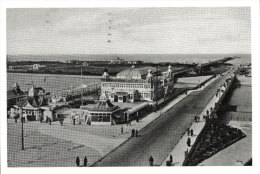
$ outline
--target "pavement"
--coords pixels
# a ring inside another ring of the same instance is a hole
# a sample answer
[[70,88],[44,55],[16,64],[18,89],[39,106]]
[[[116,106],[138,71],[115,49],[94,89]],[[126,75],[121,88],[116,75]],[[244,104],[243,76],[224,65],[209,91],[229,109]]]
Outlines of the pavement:
[[105,138],[95,135],[80,133],[82,132],[67,129],[63,129],[60,125],[43,125],[45,126],[40,126],[40,128],[38,130],[43,134],[52,136],[57,138],[66,140],[71,141],[78,144],[84,145],[88,147],[92,148],[98,151],[101,155],[102,156],[104,155],[113,149],[115,148],[113,147],[120,145],[123,141],[124,143],[124,139],[111,139]]
[[154,164],[158,166],[162,164],[172,150],[176,146],[183,135],[193,122],[195,114],[196,116],[204,112],[206,107],[215,95],[217,90],[221,84],[225,81],[229,74],[226,73],[225,75],[219,77],[205,88],[197,91],[194,91],[179,101],[172,107],[168,105],[170,107],[165,109],[165,113],[162,112],[158,114],[160,116],[153,121],[142,129],[139,133],[140,134],[138,138],[133,137],[129,139],[113,150],[92,166],[148,166],[149,164],[148,160],[149,156],[153,156],[154,160]]
[[[199,122],[195,122],[195,120],[191,125],[189,129],[193,129],[194,134],[192,135],[194,136],[188,136],[188,134],[184,134],[176,146],[173,150],[163,162],[162,165],[166,167],[166,163],[168,159],[169,160],[171,154],[173,157],[172,167],[173,166],[182,166],[183,163],[185,159],[185,151],[187,150],[189,151],[194,143],[196,141],[197,137],[203,128],[205,124],[205,120],[203,120],[203,116],[206,115],[207,109],[211,114],[210,109],[211,107],[214,108],[216,102],[220,99],[223,94],[224,93],[220,93],[218,96],[214,95],[213,97],[202,112],[198,115],[200,117],[200,121]],[[187,145],[187,141],[188,137],[191,139],[191,147],[188,147]]]

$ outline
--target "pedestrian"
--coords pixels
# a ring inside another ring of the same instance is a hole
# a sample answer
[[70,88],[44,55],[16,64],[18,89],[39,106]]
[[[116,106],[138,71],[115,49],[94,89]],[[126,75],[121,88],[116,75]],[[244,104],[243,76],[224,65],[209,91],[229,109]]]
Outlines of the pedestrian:
[[137,114],[136,119],[137,124],[139,122],[139,118]]
[[190,134],[191,132],[191,136],[193,136],[193,129],[191,129]]
[[149,161],[150,166],[154,166],[153,165],[154,160],[152,156],[150,156]]
[[136,130],[132,129],[132,133],[131,136],[134,137],[135,133],[135,131]]
[[51,125],[51,118],[49,118],[49,125]]
[[136,139],[138,136],[138,130],[135,130]]
[[80,159],[78,155],[77,157],[76,160],[76,164],[78,168],[80,164]]
[[190,136],[190,129],[188,127],[187,132],[188,136]]
[[187,144],[189,148],[191,145],[191,140],[188,136]]
[[86,168],[88,161],[88,160],[86,156],[85,156],[84,161],[84,165]]
[[129,124],[131,127],[131,121],[129,119]]
[[60,119],[60,124],[62,127],[62,119]]
[[170,160],[169,160],[171,164],[173,161],[173,157],[174,156],[170,155]]
[[43,116],[41,116],[40,119],[40,123],[44,122],[43,121]]
[[73,125],[75,125],[76,118],[75,117],[74,115],[72,119],[73,119]]
[[123,126],[121,126],[121,134],[123,134]]
[[195,123],[197,122],[197,116],[194,117]]
[[188,154],[188,148],[185,152],[185,158],[187,158]]

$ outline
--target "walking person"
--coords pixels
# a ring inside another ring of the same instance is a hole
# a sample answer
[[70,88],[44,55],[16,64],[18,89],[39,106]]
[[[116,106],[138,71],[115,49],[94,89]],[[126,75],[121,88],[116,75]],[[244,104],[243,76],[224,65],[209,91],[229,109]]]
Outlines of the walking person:
[[149,161],[150,166],[154,166],[153,165],[154,160],[152,156],[150,156]]
[[135,130],[136,139],[138,136],[138,130]]
[[139,121],[139,116],[137,114],[136,119],[137,124]]
[[73,119],[73,125],[75,125],[76,118],[75,117],[74,115],[72,119]]
[[132,133],[131,136],[134,137],[135,133],[135,131],[136,130],[132,129]]
[[187,143],[188,147],[192,146],[191,145],[191,140],[192,139],[188,138]]
[[51,121],[52,123],[50,116],[49,118],[49,125],[51,125]]
[[63,121],[61,117],[60,122],[61,127],[63,125]]
[[188,127],[187,131],[187,135],[190,136],[190,129]]
[[121,134],[123,134],[123,126],[121,126]]
[[76,164],[78,168],[80,164],[80,159],[78,155],[77,157],[76,160]]
[[173,161],[173,157],[174,156],[170,155],[170,160],[169,160],[171,164]]
[[86,168],[88,161],[88,160],[86,156],[85,156],[84,161],[84,165]]
[[191,132],[191,136],[193,136],[193,129],[191,129],[190,134]]

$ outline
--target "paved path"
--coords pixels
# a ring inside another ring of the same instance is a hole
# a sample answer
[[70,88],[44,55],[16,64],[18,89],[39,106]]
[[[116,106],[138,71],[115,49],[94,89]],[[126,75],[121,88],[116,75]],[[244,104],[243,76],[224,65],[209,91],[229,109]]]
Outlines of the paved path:
[[[167,161],[169,160],[169,156],[171,155],[173,156],[173,160],[172,165],[175,166],[182,166],[183,162],[184,162],[185,158],[184,152],[188,149],[188,151],[192,148],[187,146],[187,141],[188,137],[191,139],[191,146],[196,141],[197,137],[203,128],[205,124],[205,120],[203,120],[203,116],[206,115],[207,109],[209,112],[211,107],[214,108],[215,104],[215,102],[219,102],[218,101],[223,94],[221,91],[220,94],[218,96],[214,95],[213,97],[202,112],[198,116],[200,117],[200,121],[196,123],[195,120],[190,127],[190,129],[193,129],[194,135],[192,136],[188,136],[186,132],[180,140],[173,150],[163,162],[162,165],[165,166]],[[209,113],[211,113],[210,111]]]
[[96,166],[148,166],[148,159],[151,154],[154,158],[155,165],[161,165],[164,160],[172,150],[186,131],[193,121],[195,115],[199,115],[203,110],[216,93],[216,92],[220,85],[224,82],[228,75],[226,74],[220,77],[207,87],[204,90],[193,92],[167,111],[162,116],[158,118],[150,124],[140,131],[140,136],[137,138],[133,138],[135,137],[129,139],[117,148],[113,150],[98,162],[93,165]]
[[52,136],[58,138],[74,142],[75,143],[87,146],[88,147],[95,149],[103,156],[104,155],[113,149],[120,144],[126,140],[122,139],[110,139],[101,137],[94,135],[89,134],[87,133],[85,134],[78,131],[71,130],[67,129],[64,129],[60,126],[56,124],[57,125],[39,125],[39,131],[43,134]]

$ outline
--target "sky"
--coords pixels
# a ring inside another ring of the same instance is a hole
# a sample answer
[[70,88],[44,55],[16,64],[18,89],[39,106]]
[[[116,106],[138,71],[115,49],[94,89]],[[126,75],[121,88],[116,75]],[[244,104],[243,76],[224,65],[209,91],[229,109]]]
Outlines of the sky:
[[180,7],[176,8],[45,8],[7,9],[7,54],[227,54],[231,53],[242,54],[246,54],[251,53],[251,35],[250,8],[245,7],[193,8],[183,8]]

